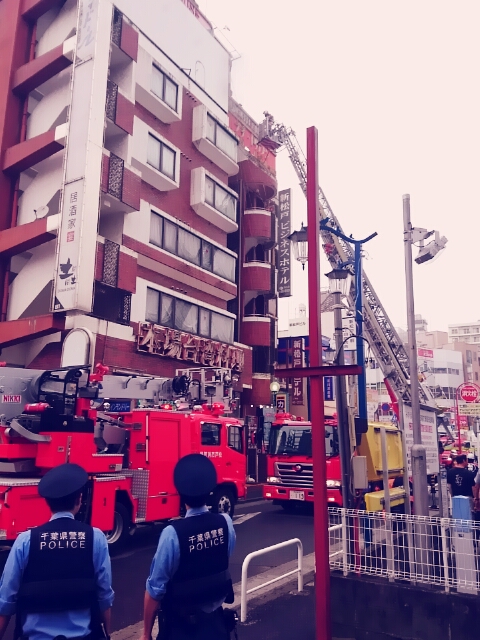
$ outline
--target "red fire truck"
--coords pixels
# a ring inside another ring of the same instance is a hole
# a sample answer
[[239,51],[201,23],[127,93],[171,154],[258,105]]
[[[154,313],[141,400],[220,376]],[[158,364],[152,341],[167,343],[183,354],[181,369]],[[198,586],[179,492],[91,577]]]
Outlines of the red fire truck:
[[[272,425],[269,438],[269,449],[267,457],[267,483],[263,488],[263,497],[280,505],[286,510],[292,510],[300,503],[314,501],[313,479],[312,440],[311,423],[297,418],[289,414],[285,413],[276,415],[276,421]],[[380,428],[386,428],[388,475],[391,482],[403,479],[403,462],[401,436],[397,426],[390,424],[369,423],[369,430],[362,438],[358,453],[365,458],[369,493],[363,494],[367,510],[374,511],[383,509],[383,469],[380,442]],[[325,418],[327,502],[331,506],[343,507],[341,477],[341,471],[336,420]],[[391,505],[396,507],[404,504],[405,492],[402,486],[397,485],[390,488]]]
[[[209,457],[217,468],[218,486],[209,498],[212,511],[232,514],[236,501],[245,497],[246,464],[243,427],[239,420],[222,415],[225,406],[217,401],[175,411],[174,395],[180,396],[189,387],[187,376],[173,381],[179,394],[171,393],[172,381],[139,376],[122,376],[106,375],[106,369],[99,366],[92,375],[88,367],[68,368],[51,371],[37,371],[3,367],[0,371],[0,540],[13,541],[19,533],[44,522],[49,516],[45,502],[38,496],[37,487],[42,475],[55,466],[67,462],[78,463],[89,473],[89,481],[80,517],[104,531],[111,545],[120,547],[137,525],[167,520],[179,516],[183,506],[173,484],[173,470],[178,458],[196,451]],[[174,396],[166,403],[165,395]],[[179,404],[187,405],[183,397]]]
[[[267,483],[263,488],[263,497],[280,505],[286,510],[292,510],[300,502],[314,502],[313,484],[312,439],[310,422],[300,420],[288,413],[278,413],[270,431],[269,446],[267,457]],[[337,420],[325,418],[325,431],[327,458],[327,498],[330,505],[342,507],[341,480],[341,471],[338,447]]]

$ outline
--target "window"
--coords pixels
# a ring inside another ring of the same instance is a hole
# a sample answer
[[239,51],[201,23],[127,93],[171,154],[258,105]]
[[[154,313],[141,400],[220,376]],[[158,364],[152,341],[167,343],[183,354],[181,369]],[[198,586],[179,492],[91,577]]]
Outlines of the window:
[[233,324],[230,319],[225,316],[212,312],[211,317],[211,338],[223,342],[229,343],[233,342]]
[[458,334],[458,329],[452,329],[451,333],[455,335],[456,334]]
[[198,308],[197,306],[182,300],[176,299],[175,302],[175,328],[188,333],[198,334]]
[[207,139],[233,160],[236,161],[237,141],[228,131],[209,115],[207,115]]
[[151,243],[215,274],[230,281],[235,283],[235,271],[236,261],[234,257],[191,232],[184,229],[155,213],[151,211],[150,239]]
[[199,306],[148,287],[147,292],[145,319],[149,322],[181,331],[228,343],[233,343],[234,319]]
[[152,92],[164,102],[173,110],[177,112],[178,94],[178,85],[175,83],[164,73],[157,67],[153,65],[152,76]]
[[220,446],[220,424],[214,423],[201,423],[201,444],[205,446]]
[[201,255],[201,239],[193,234],[180,227],[178,229],[178,256],[196,265],[200,265]]
[[454,368],[448,368],[448,373],[454,375],[459,375],[459,370]]
[[159,247],[163,247],[163,217],[153,214],[151,215],[150,234],[150,242],[155,245]]
[[236,220],[236,199],[230,193],[207,176],[205,178],[205,202],[232,220]]
[[466,350],[466,360],[467,364],[472,364],[473,360],[472,359],[472,351],[470,350]]
[[470,329],[467,327],[465,328],[463,328],[463,332],[464,334],[468,334],[470,333]]
[[199,334],[202,336],[210,336],[210,324],[211,312],[208,310],[200,308],[199,315]]
[[240,427],[232,425],[228,427],[228,446],[241,454],[243,452],[242,431]]
[[213,272],[218,275],[226,279],[231,281],[235,281],[235,258],[232,256],[214,247],[213,260]]
[[147,158],[147,162],[156,169],[173,180],[175,179],[175,164],[176,156],[175,151],[159,140],[150,133],[148,139]]
[[479,376],[478,372],[475,372],[475,381],[478,381],[479,380]]

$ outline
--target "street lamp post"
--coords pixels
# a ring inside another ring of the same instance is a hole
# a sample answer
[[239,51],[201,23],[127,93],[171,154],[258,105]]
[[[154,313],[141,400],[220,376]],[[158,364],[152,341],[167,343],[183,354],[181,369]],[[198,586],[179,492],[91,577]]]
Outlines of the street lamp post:
[[[425,229],[412,227],[410,212],[410,194],[404,194],[403,201],[404,240],[408,337],[409,366],[410,370],[410,386],[412,413],[413,444],[411,450],[411,458],[415,514],[422,516],[429,516],[428,498],[426,448],[422,443],[421,430],[417,351],[415,324],[414,293],[413,286],[413,264],[412,247],[413,243],[420,242],[420,251],[415,261],[420,264],[434,258],[445,246],[447,239],[439,237],[438,232],[430,232]],[[434,234],[436,240],[423,247],[424,240]]]
[[[348,417],[348,408],[346,386],[346,381],[344,377],[340,376],[335,380],[337,417],[337,427],[339,439],[339,449],[342,478],[342,502],[344,508],[351,508],[351,493],[349,489],[350,481],[350,462],[351,450]],[[350,273],[344,269],[335,269],[326,274],[329,281],[329,289],[334,299],[333,309],[334,313],[334,322],[336,354],[335,359],[337,364],[344,365],[344,348],[342,313],[343,306],[341,298],[348,294],[350,286]]]
[[276,396],[280,389],[280,384],[277,380],[273,380],[270,384],[270,390],[273,395],[273,406],[276,411]]
[[[363,366],[365,358],[364,353],[363,324],[363,285],[362,262],[362,245],[377,236],[376,232],[361,240],[356,240],[351,236],[347,236],[337,229],[328,224],[330,219],[326,218],[321,221],[320,228],[338,237],[347,243],[354,246],[354,260],[353,260],[355,280],[355,298],[356,342],[356,350],[357,364],[362,365],[362,371],[358,378],[358,417],[355,418],[355,429],[357,436],[357,444],[361,444],[358,440],[358,436],[367,432],[368,428],[367,396],[366,389],[366,374]],[[350,261],[343,265],[350,264]]]

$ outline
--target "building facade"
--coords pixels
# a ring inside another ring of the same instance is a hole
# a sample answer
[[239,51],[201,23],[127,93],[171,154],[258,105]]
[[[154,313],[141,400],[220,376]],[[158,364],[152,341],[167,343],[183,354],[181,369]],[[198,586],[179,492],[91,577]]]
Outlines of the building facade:
[[480,343],[480,321],[448,325],[448,334],[450,342],[464,342],[472,344],[475,343]]
[[[194,2],[183,0],[114,0],[2,0],[0,7],[0,39],[1,43],[0,94],[0,337],[1,359],[11,366],[49,369],[60,365],[64,336],[73,328],[86,327],[95,339],[95,359],[115,370],[171,377],[180,369],[210,367],[237,373],[233,390],[249,404],[255,395],[251,360],[269,381],[276,327],[275,240],[275,152],[251,132],[249,149],[237,113],[230,113],[230,55],[215,37],[213,28]],[[260,314],[258,305],[250,315],[248,291],[269,301]],[[253,270],[249,253],[254,242],[264,248],[255,251]],[[256,317],[254,331],[245,330],[249,317]],[[250,119],[249,131],[259,127]]]

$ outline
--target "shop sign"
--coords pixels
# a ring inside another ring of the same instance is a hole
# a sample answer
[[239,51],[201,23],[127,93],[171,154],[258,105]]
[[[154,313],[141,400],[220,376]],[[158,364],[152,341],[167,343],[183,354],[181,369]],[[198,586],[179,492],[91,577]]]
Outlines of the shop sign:
[[281,298],[291,296],[291,244],[289,238],[291,231],[291,190],[287,189],[279,192],[278,231],[278,296]]
[[218,367],[229,369],[236,368],[238,372],[242,372],[244,365],[244,353],[242,349],[223,343],[189,334],[176,330],[146,322],[138,324],[135,332],[137,351],[181,360],[205,366]]
[[[298,368],[303,367],[304,359],[304,338],[296,338],[292,340],[293,346],[293,357],[292,359],[294,368]],[[303,378],[293,378],[292,405],[298,406],[304,404],[303,391]]]

